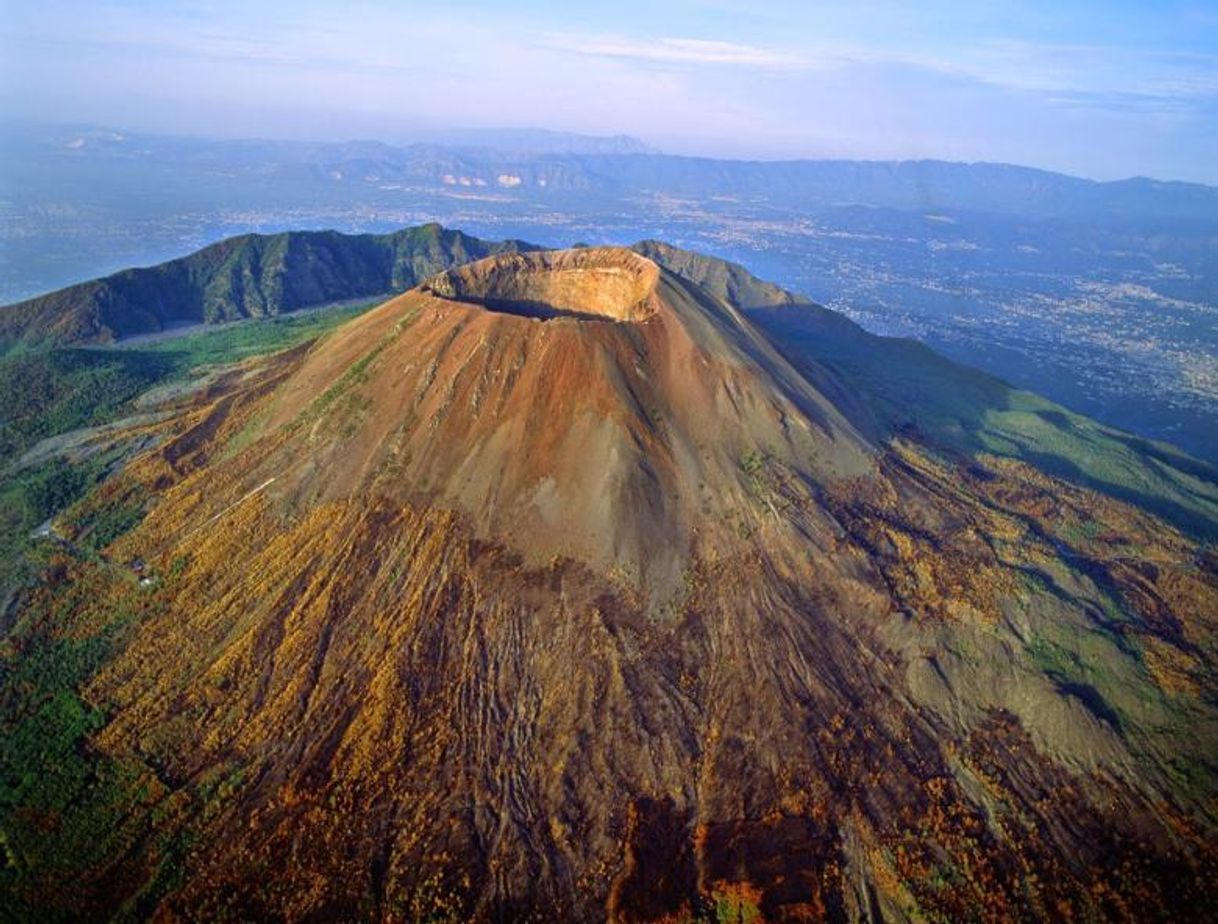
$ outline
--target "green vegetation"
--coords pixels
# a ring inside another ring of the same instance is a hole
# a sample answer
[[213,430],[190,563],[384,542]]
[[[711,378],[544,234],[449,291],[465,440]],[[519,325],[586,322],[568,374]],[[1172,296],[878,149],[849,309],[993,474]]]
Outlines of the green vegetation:
[[[127,848],[145,825],[131,809],[148,797],[148,783],[140,769],[102,758],[85,746],[88,737],[104,725],[104,714],[81,697],[81,688],[114,653],[150,601],[140,595],[132,576],[100,564],[61,559],[72,575],[52,594],[35,596],[23,611],[19,624],[8,635],[0,661],[0,834],[7,860],[0,872],[0,900],[17,919],[56,920],[53,896],[66,878],[97,868]],[[48,549],[46,555],[63,556]]]
[[[752,314],[797,362],[812,363],[805,371],[831,395],[841,391],[842,407],[853,407],[859,418],[869,418],[880,438],[908,434],[952,452],[970,456],[987,453],[1019,459],[1047,473],[1139,505],[1200,538],[1218,538],[1218,470],[1167,445],[1138,438],[1069,411],[1033,393],[1015,389],[1000,380],[950,361],[914,340],[874,337],[843,317],[814,305],[762,310]],[[844,389],[824,375],[827,368]]]
[[0,468],[7,464],[37,441],[79,428],[107,423],[130,412],[133,400],[152,386],[183,379],[205,366],[234,362],[282,350],[322,335],[377,303],[373,301],[352,305],[339,305],[294,316],[250,321],[139,346],[97,349],[57,349],[21,352],[0,358],[0,391],[7,399],[0,417]]
[[134,354],[150,358],[161,356],[170,358],[177,373],[186,372],[205,365],[234,362],[254,356],[276,352],[322,335],[379,303],[379,298],[351,304],[343,303],[298,314],[239,322],[214,329],[199,331],[145,345],[127,348],[119,347],[104,352]]
[[145,513],[146,492],[143,487],[120,474],[69,508],[61,517],[77,540],[81,547],[93,553],[99,553],[118,538],[138,525]]
[[746,475],[752,477],[761,472],[765,462],[765,456],[757,450],[751,450],[742,457],[740,465],[742,470]]
[[155,333],[175,324],[228,321],[244,318],[269,318],[318,305],[405,291],[428,277],[452,266],[506,250],[529,249],[518,242],[489,243],[432,223],[381,235],[347,235],[332,231],[288,232],[271,235],[250,234],[226,239],[187,256],[150,267],[127,270],[8,306],[0,315],[0,352],[31,347],[105,342],[116,337]]
[[0,415],[0,468],[40,439],[79,428],[100,424],[117,417],[139,393],[175,373],[179,365],[171,354],[164,353],[60,349],[41,352],[29,352],[0,358],[0,393],[6,397]]
[[1031,665],[1056,685],[1060,692],[1075,699],[1098,719],[1106,723],[1115,731],[1122,733],[1148,723],[1161,727],[1174,726],[1173,705],[1148,674],[1137,647],[1118,634],[1100,629],[1079,630],[1061,626],[1046,630],[1031,640],[1026,651]]
[[714,921],[718,924],[752,924],[761,920],[761,913],[758,903],[761,894],[745,885],[733,885],[716,890],[712,896],[714,903]]
[[[55,582],[32,594],[0,647],[0,904],[6,920],[48,922],[87,919],[95,901],[112,908],[115,899],[105,873],[139,844],[146,845],[153,862],[141,871],[141,884],[129,895],[115,920],[145,920],[158,898],[179,885],[192,835],[187,823],[193,806],[205,805],[216,786],[197,803],[187,794],[168,796],[151,768],[131,758],[115,759],[90,746],[89,740],[108,720],[103,707],[85,698],[86,685],[125,645],[138,623],[162,611],[185,566],[185,559],[176,559],[162,576],[162,586],[152,594],[141,588],[135,575],[92,554],[48,540],[28,543],[30,555],[60,574]],[[70,508],[68,515],[111,516],[93,526],[95,536],[105,523],[105,540],[116,538],[124,522],[114,511],[129,508],[131,491],[111,490],[109,481]],[[54,485],[71,467],[52,462],[27,482]],[[228,777],[240,780],[235,767]]]
[[375,344],[371,350],[357,360],[292,422],[292,427],[300,427],[316,421],[327,414],[333,414],[340,419],[344,439],[354,434],[356,419],[367,409],[368,401],[354,390],[368,380],[370,367],[391,342],[405,331],[415,319],[416,314],[412,312],[395,323],[392,329]]
[[94,485],[103,472],[108,460],[103,457],[96,457],[84,463],[73,465],[61,459],[54,459],[35,468],[26,469],[0,481],[0,597],[28,577],[26,554],[34,540],[30,534],[53,514],[78,500]]
[[[334,306],[295,316],[255,320],[130,348],[29,350],[0,357],[0,390],[7,398],[0,416],[0,599],[29,575],[24,555],[30,548],[32,532],[47,519],[78,501],[109,471],[119,454],[110,452],[73,462],[59,456],[32,467],[18,468],[15,461],[36,442],[81,428],[108,424],[133,412],[135,399],[154,386],[187,380],[205,367],[272,353],[321,336],[376,303]],[[89,521],[79,524],[87,548],[99,550],[136,524],[142,513],[142,499],[130,498],[89,511]]]
[[368,380],[368,368],[384,348],[383,342],[351,365],[341,377],[317,398],[307,413],[310,418],[324,414],[335,402],[352,388]]

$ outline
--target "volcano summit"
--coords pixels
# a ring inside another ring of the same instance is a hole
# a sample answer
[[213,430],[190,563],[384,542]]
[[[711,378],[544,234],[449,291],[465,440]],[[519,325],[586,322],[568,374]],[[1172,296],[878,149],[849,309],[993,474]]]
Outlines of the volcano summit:
[[[26,604],[33,625],[77,601],[72,632],[120,638],[83,688],[99,719],[88,739],[104,773],[132,792],[127,812],[66,905],[72,913],[157,915],[164,920],[758,920],[1173,919],[1217,902],[1218,563],[1200,531],[1218,524],[1218,489],[1208,468],[1159,446],[1132,457],[1123,436],[901,342],[884,341],[721,262],[651,242],[637,247],[501,253],[444,271],[310,344],[236,367],[172,408],[154,445],[56,523],[67,542],[80,541],[109,510],[137,508],[143,520],[106,548],[109,562],[139,561],[156,580],[132,605],[130,576],[68,554]],[[1073,469],[1059,447],[1088,440],[1097,466]],[[1141,494],[1118,487],[1112,472],[1136,473]]]
[[[459,512],[477,534],[504,542],[534,566],[560,556],[617,576],[625,587],[660,606],[680,594],[694,561],[724,553],[738,543],[756,474],[743,469],[741,460],[765,455],[809,492],[826,479],[862,474],[872,462],[869,447],[844,416],[737,311],[649,260],[623,248],[496,256],[444,273],[346,327],[329,349],[309,355],[286,383],[263,432],[282,434],[243,478],[281,480],[276,490],[296,501],[340,500],[355,492]],[[828,521],[793,526],[773,510],[772,525],[782,531],[831,533]],[[359,365],[358,389],[342,378]]]

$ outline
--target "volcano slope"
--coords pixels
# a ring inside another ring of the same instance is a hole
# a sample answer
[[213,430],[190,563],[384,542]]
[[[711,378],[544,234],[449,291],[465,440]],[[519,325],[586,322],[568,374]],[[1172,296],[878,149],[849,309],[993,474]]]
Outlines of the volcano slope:
[[[61,536],[6,642],[10,724],[4,779],[5,890],[18,916],[182,920],[1181,920],[1216,908],[1218,563],[1212,549],[1144,509],[1090,487],[1104,478],[1057,478],[992,445],[966,445],[940,414],[903,419],[828,334],[780,297],[757,324],[684,261],[680,275],[631,250],[595,249],[499,255],[446,272],[308,345],[244,367],[182,409],[166,439],[57,520]],[[1175,468],[1164,454],[1142,461],[1205,515],[1218,495],[1206,469]],[[80,696],[39,695],[38,671],[78,677]],[[96,556],[80,551],[115,521],[140,521]],[[780,348],[764,331],[790,321],[800,331]],[[68,749],[44,732],[68,724]]]

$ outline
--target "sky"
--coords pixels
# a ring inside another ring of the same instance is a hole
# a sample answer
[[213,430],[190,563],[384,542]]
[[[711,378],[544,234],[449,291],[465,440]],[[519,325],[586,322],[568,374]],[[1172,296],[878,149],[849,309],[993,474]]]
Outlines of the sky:
[[848,3],[811,0],[616,0],[591,4],[570,0],[391,2],[387,0],[295,0],[284,4],[228,0],[0,0],[0,117],[204,136],[405,142],[447,128],[536,127],[603,135],[626,133],[670,153],[750,158],[930,158],[1017,163],[1106,180],[1139,175],[1218,183],[1218,0],[969,0],[854,0]]

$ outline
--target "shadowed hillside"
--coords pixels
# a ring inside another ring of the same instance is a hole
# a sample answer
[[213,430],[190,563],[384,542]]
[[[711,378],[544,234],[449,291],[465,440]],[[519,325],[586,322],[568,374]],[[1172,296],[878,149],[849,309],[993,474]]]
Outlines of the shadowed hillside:
[[157,332],[176,326],[270,316],[337,301],[400,292],[442,269],[502,251],[528,247],[517,242],[490,243],[432,224],[383,235],[346,235],[335,232],[289,232],[273,235],[248,235],[227,239],[188,256],[152,267],[127,270],[0,309],[0,345],[57,345],[106,342],[128,336]]

